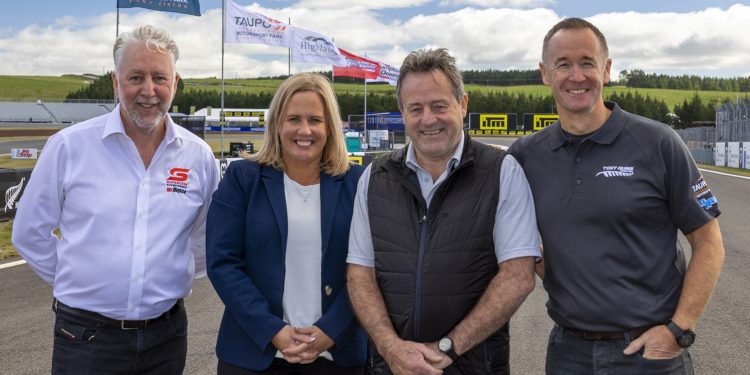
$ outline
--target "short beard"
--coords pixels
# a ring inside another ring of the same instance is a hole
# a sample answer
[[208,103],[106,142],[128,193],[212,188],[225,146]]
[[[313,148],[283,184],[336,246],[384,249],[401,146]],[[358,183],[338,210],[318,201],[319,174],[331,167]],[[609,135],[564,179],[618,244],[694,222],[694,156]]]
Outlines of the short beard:
[[[167,114],[168,106],[164,107],[161,102],[154,104],[159,107],[160,115],[151,121],[141,117],[137,112],[124,103],[121,103],[133,125],[140,131],[145,134],[151,134],[165,118]],[[137,106],[137,99],[133,102],[133,106]],[[118,92],[120,98],[124,97],[123,96],[122,92]]]

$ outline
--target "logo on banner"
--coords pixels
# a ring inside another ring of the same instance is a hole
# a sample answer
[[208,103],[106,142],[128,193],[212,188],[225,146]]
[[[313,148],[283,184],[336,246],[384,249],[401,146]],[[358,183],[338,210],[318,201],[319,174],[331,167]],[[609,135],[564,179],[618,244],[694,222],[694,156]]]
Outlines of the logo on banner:
[[629,177],[634,175],[634,167],[624,166],[603,166],[600,172],[596,173],[595,177],[602,176],[609,178],[610,177]]
[[20,183],[16,185],[10,187],[6,190],[5,195],[5,205],[4,212],[8,213],[8,210],[12,210],[16,208],[17,202],[22,190],[23,190],[23,186],[25,181],[25,177],[22,177]]
[[183,195],[187,193],[188,186],[189,182],[189,173],[190,169],[184,168],[171,168],[169,172],[170,176],[166,179],[166,191],[176,193],[183,194]]

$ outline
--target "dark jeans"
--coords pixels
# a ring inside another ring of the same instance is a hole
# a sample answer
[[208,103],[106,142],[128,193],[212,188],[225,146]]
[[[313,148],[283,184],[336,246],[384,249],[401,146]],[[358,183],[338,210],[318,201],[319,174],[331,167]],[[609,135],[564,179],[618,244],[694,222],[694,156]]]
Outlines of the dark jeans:
[[123,330],[104,318],[74,314],[64,308],[58,308],[54,328],[54,344],[52,360],[52,375],[121,374],[150,374],[159,375],[182,374],[185,364],[187,348],[187,315],[181,303],[169,317],[155,321],[144,328],[129,330]]
[[622,352],[632,340],[628,335],[622,339],[602,340],[593,340],[567,333],[556,324],[550,333],[547,351],[546,368],[546,373],[555,375],[562,374],[598,374],[602,375],[631,374],[645,375],[649,374],[668,375],[693,375],[693,368],[689,353],[686,349],[674,359],[662,360],[651,360],[643,358],[643,350],[630,356],[625,356]]
[[228,364],[219,360],[217,372],[218,375],[254,375],[258,374],[267,375],[360,375],[364,374],[364,366],[358,367],[340,367],[333,362],[323,358],[319,358],[311,364],[295,364],[289,363],[282,359],[275,358],[269,368],[261,371],[254,371]]

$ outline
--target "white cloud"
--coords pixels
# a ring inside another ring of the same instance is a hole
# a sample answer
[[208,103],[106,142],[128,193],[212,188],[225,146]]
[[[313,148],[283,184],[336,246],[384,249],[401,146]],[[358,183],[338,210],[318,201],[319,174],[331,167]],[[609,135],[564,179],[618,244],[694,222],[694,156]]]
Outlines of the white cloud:
[[412,0],[408,1],[400,0],[302,0],[293,6],[296,8],[312,8],[317,9],[321,8],[332,9],[339,9],[353,7],[364,7],[368,9],[382,9],[405,8],[420,6],[431,2],[433,0]]
[[442,0],[440,3],[441,6],[465,6],[463,5],[482,7],[490,7],[497,8],[506,7],[520,9],[527,9],[531,8],[552,6],[557,4],[557,0]]
[[[292,23],[331,36],[339,46],[355,53],[398,66],[410,50],[427,47],[446,47],[456,56],[462,69],[534,69],[540,57],[542,39],[548,29],[562,18],[551,9],[465,8],[450,12],[417,15],[401,20],[387,18],[357,0],[352,0],[337,8],[305,8],[297,5],[276,9],[253,6],[253,10],[281,20],[292,19]],[[750,5],[736,5],[728,9],[710,8],[700,12],[682,13],[607,13],[588,18],[607,35],[614,71],[634,68],[673,74],[739,75],[748,71],[750,40],[743,32],[750,23]],[[91,19],[61,19],[43,26],[31,25],[19,30],[0,29],[0,75],[58,75],[66,73],[100,73],[112,69],[112,46],[114,42],[114,11]],[[185,77],[219,76],[221,71],[221,9],[209,9],[201,18],[149,11],[121,14],[121,32],[148,23],[167,29],[175,38],[181,50],[178,70]],[[255,45],[225,44],[225,76],[232,78],[287,74],[287,49]],[[324,66],[294,63],[291,71],[329,69]]]

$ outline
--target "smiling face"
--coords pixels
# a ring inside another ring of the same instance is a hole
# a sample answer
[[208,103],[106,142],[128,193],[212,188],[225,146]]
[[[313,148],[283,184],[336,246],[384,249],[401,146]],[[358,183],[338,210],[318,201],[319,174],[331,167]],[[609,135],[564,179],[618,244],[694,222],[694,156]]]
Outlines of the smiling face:
[[421,164],[427,161],[436,164],[445,164],[452,156],[460,140],[463,127],[463,119],[466,114],[468,102],[468,97],[464,94],[459,102],[456,98],[450,81],[443,72],[436,70],[425,72],[410,72],[403,80],[400,96],[405,127],[412,142],[417,160]]
[[561,117],[567,117],[579,115],[596,115],[606,111],[602,97],[603,85],[609,82],[610,77],[611,59],[605,57],[602,51],[600,43],[593,31],[587,28],[580,29],[563,29],[554,34],[549,41],[547,55],[544,62],[539,64],[544,83],[550,86],[557,105],[557,109]]
[[292,95],[287,104],[281,119],[281,126],[279,134],[285,168],[292,167],[310,167],[319,168],[328,137],[328,128],[322,97],[315,91],[301,91]]
[[135,128],[142,132],[151,132],[164,122],[176,90],[179,78],[174,71],[174,66],[170,57],[167,53],[159,52],[142,42],[134,42],[126,47],[121,61],[113,75],[113,87],[121,103],[120,112],[125,128]]

